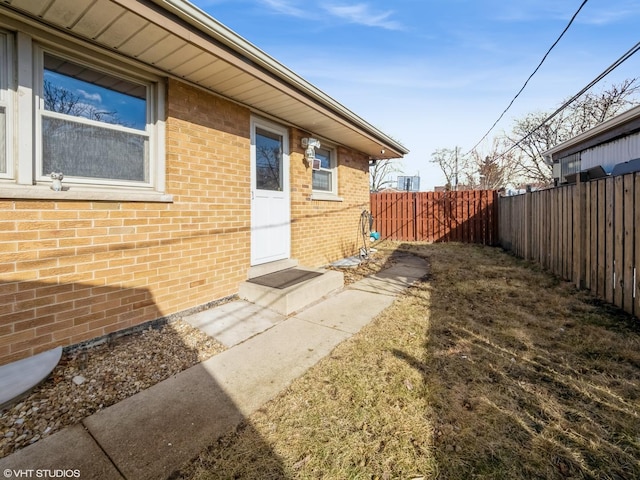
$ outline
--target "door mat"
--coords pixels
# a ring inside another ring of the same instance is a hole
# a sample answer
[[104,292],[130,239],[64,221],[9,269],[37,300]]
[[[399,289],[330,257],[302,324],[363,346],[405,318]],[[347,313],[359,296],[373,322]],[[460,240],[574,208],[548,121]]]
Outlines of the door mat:
[[321,272],[316,272],[292,268],[268,274],[248,280],[248,282],[279,289],[284,289],[311,279],[321,275]]

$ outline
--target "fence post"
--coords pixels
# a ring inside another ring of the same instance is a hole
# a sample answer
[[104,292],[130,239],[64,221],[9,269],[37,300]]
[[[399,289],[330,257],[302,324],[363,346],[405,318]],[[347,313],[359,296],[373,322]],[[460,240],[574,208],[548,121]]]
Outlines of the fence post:
[[414,242],[419,239],[418,238],[418,194],[414,192],[413,195],[413,240]]
[[524,228],[523,237],[523,258],[529,261],[531,254],[530,250],[531,242],[531,197],[532,193],[528,192],[524,194]]
[[585,255],[586,235],[586,224],[585,211],[586,207],[585,194],[585,187],[578,172],[575,189],[575,195],[573,201],[573,222],[574,228],[573,235],[575,240],[573,248],[573,272],[576,288],[581,289],[585,287],[585,271],[586,259]]

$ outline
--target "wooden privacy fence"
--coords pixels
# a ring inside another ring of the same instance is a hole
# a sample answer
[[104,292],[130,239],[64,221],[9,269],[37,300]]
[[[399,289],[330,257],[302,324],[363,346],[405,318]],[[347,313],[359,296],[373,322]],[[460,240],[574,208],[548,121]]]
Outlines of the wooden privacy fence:
[[500,244],[520,257],[538,262],[549,270],[567,280],[574,282],[578,288],[588,289],[596,296],[616,305],[631,314],[640,317],[640,289],[638,275],[640,263],[640,234],[637,230],[640,225],[640,173],[633,173],[622,176],[610,177],[512,197],[504,197],[499,200],[499,232]]
[[498,241],[497,210],[498,204],[496,191],[476,191],[434,192],[384,192],[371,194],[371,212],[374,217],[374,229],[380,233],[383,239],[411,241],[445,242],[452,241],[497,245]]

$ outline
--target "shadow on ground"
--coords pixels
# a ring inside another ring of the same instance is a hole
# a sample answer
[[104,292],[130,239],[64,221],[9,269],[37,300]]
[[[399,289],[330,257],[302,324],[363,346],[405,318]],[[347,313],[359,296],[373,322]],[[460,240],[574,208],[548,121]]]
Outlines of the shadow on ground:
[[[49,284],[41,282],[23,282],[15,294],[12,306],[14,316],[33,307],[34,300],[42,296],[65,295],[73,306],[73,291],[93,307],[90,315],[81,307],[71,312],[77,324],[99,322],[124,328],[136,325],[134,320],[118,323],[118,317],[108,317],[113,300],[120,300],[123,306],[120,310],[122,317],[131,319],[140,317],[157,319],[128,336],[106,335],[103,344],[69,352],[47,380],[24,397],[7,406],[2,413],[0,428],[0,470],[31,472],[42,470],[79,472],[82,478],[109,479],[154,479],[165,478],[208,445],[216,441],[245,420],[244,413],[215,378],[216,372],[204,367],[196,350],[173,331],[148,290],[76,284]],[[274,476],[253,478],[285,478],[279,458],[255,431],[249,458],[256,454]],[[57,305],[48,309],[48,316],[27,321],[29,327],[45,331],[35,344],[45,348],[50,340],[53,316],[60,311],[65,312],[68,305]],[[212,467],[207,472],[208,478],[234,478]],[[82,375],[83,382],[76,384],[72,378]],[[166,328],[162,334],[150,327]]]
[[494,248],[449,244],[445,245],[405,245],[401,247],[430,260],[432,277],[429,282],[431,301],[428,337],[423,356],[410,355],[401,348],[392,353],[422,374],[434,429],[434,452],[439,470],[438,479],[481,478],[527,479],[602,478],[640,478],[640,335],[637,321],[595,300],[533,266]]

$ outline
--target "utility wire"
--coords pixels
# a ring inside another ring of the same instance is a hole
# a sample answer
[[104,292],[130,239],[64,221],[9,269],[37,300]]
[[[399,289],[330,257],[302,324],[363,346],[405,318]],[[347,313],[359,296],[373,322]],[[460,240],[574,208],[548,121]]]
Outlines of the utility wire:
[[588,0],[584,0],[578,9],[574,14],[560,35],[547,51],[533,72],[529,76],[520,89],[490,128],[484,135],[465,155],[466,156],[478,146],[489,134],[493,130],[525,88],[534,75],[536,74],[552,50],[559,42],[570,27],[579,13],[586,4]]
[[503,153],[498,158],[502,158],[508,154],[512,150],[517,147],[553,118],[566,108],[578,98],[591,88],[633,55],[640,50],[640,42],[639,42],[624,54],[581,90],[562,105],[555,111],[541,122],[541,123]]

